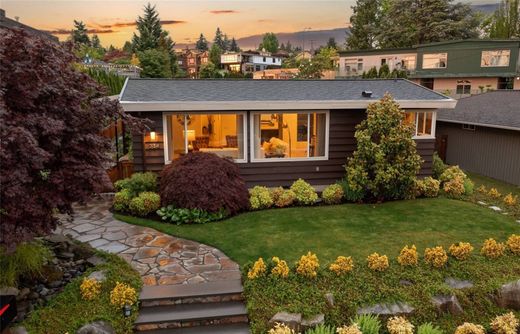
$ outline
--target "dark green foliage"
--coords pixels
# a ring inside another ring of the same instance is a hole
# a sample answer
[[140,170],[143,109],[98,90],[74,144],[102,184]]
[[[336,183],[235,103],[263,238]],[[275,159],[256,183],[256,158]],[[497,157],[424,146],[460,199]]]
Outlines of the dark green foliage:
[[354,190],[350,187],[347,179],[345,178],[338,182],[342,187],[344,193],[344,197],[347,201],[355,203],[360,201],[364,198],[365,194],[364,191],[360,190]]
[[102,48],[102,46],[101,46],[99,38],[97,34],[94,34],[92,37],[91,42],[91,46],[94,48]]
[[310,329],[306,331],[305,330],[305,334],[336,334],[336,328],[332,326],[321,324],[320,324]]
[[212,61],[208,61],[207,63],[201,65],[199,72],[199,77],[202,78],[217,78],[221,77],[219,72],[218,70]]
[[171,65],[170,58],[167,52],[159,49],[150,49],[137,53],[142,70],[141,73],[141,77],[146,78],[168,78],[172,77]]
[[353,14],[350,18],[351,27],[350,30],[351,35],[347,37],[346,45],[349,50],[358,50],[371,49],[376,47],[377,36],[379,32],[381,5],[381,0],[357,0],[356,5],[352,7]]
[[336,42],[334,38],[335,37],[330,37],[328,41],[326,46],[327,48],[331,48],[338,49],[337,43]]
[[208,49],[208,43],[204,35],[201,33],[198,40],[197,41],[195,47],[198,51],[207,51]]
[[215,66],[219,67],[220,65],[220,59],[222,52],[223,54],[223,49],[221,49],[215,42],[211,47],[209,53],[209,61],[213,63]]
[[86,73],[100,84],[104,86],[107,90],[107,95],[118,95],[121,91],[125,81],[125,77],[120,76],[113,72],[108,72],[104,70],[100,69],[92,68],[87,68]]
[[235,38],[233,37],[230,43],[229,50],[230,51],[234,52],[238,52],[240,51],[240,47],[239,47]]
[[384,63],[380,68],[378,74],[378,78],[388,78],[390,76],[390,72],[388,64]]
[[153,213],[159,209],[161,203],[159,194],[152,192],[141,192],[139,195],[131,200],[128,206],[129,211],[133,214],[137,216],[143,217],[147,216],[152,213]]
[[[213,45],[216,45],[220,50],[225,51],[227,50],[227,46],[226,43],[225,38],[227,38],[222,32],[218,26],[217,28],[213,42]],[[218,63],[219,65],[220,61],[216,63],[217,65]]]
[[[74,333],[85,324],[101,320],[109,322],[118,333],[133,333],[134,322],[138,314],[138,305],[133,305],[130,317],[125,317],[122,310],[117,308],[110,304],[110,292],[115,286],[117,281],[128,284],[139,292],[142,285],[140,274],[118,256],[99,252],[98,256],[103,258],[108,262],[88,269],[83,276],[73,279],[71,283],[65,286],[64,290],[46,305],[32,312],[22,324],[31,333]],[[82,298],[80,292],[80,286],[84,277],[97,270],[105,270],[107,279],[103,284],[100,296],[96,299],[87,301]]]
[[308,59],[302,59],[299,66],[298,67],[299,71],[297,77],[299,79],[320,79],[322,75],[323,69],[324,71],[324,66],[323,62],[310,60]]
[[437,152],[434,152],[433,157],[433,163],[432,170],[433,176],[435,179],[439,179],[442,174],[448,167],[442,160],[439,156]]
[[377,78],[378,76],[378,72],[376,67],[372,67],[372,69],[371,67],[367,73],[366,71],[366,76],[363,78]]
[[227,212],[224,210],[220,210],[216,212],[212,213],[205,211],[206,210],[195,209],[177,208],[173,205],[169,205],[158,210],[157,213],[161,218],[164,222],[172,223],[177,225],[186,224],[203,224],[224,219],[228,216]]
[[483,27],[489,38],[506,39],[516,38],[520,37],[520,4],[519,0],[502,0],[496,12],[483,22]]
[[154,6],[149,3],[144,7],[144,15],[138,17],[137,22],[137,26],[138,34],[134,33],[132,41],[132,45],[133,51],[144,51],[150,49],[156,49],[160,47],[160,42],[162,37],[163,31],[158,14]]
[[85,24],[81,21],[78,21],[74,20],[74,27],[72,31],[71,38],[74,44],[82,44],[90,46],[90,40],[88,36],[87,31]]
[[277,52],[279,48],[279,43],[275,33],[269,32],[264,35],[262,41],[259,45],[258,49],[261,50],[266,49],[264,50],[272,53],[276,53]]
[[51,255],[50,251],[41,243],[36,241],[34,242],[20,244],[13,253],[6,254],[0,247],[0,288],[2,287],[17,286],[20,278],[26,276],[38,274],[42,268],[46,261],[50,259]]
[[120,212],[127,212],[129,211],[129,207],[131,200],[135,197],[132,192],[128,189],[121,189],[121,190],[116,193],[115,193],[113,201],[113,207],[115,211]]
[[442,330],[438,327],[429,322],[427,323],[425,323],[417,327],[417,334],[444,334],[444,331]]
[[129,178],[117,181],[115,185],[116,190],[120,191],[125,189],[131,192],[132,197],[136,197],[142,192],[148,191],[149,192],[153,192],[157,191],[157,175],[152,172],[147,172],[143,173],[135,173]]

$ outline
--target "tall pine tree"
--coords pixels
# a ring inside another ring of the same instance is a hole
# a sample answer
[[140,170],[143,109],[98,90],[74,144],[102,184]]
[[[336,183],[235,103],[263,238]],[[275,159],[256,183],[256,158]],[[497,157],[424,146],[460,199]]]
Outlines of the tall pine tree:
[[511,38],[520,37],[520,5],[519,0],[502,0],[499,7],[489,19],[484,22],[484,29],[490,38],[510,39]]
[[72,41],[76,44],[90,45],[90,40],[87,34],[87,30],[85,25],[82,21],[78,21],[74,20],[74,27],[72,31],[71,37]]
[[91,45],[93,48],[97,48],[101,49],[102,47],[100,41],[100,40],[97,34],[94,34],[91,39]]
[[208,50],[208,43],[204,35],[201,33],[198,40],[197,41],[195,47],[197,50],[202,52]]
[[240,52],[240,49],[235,38],[233,37],[230,43],[229,50],[229,51],[236,52]]
[[224,35],[218,26],[217,28],[213,42],[221,49],[219,50],[226,50],[226,44]]
[[379,25],[381,14],[381,0],[357,0],[356,5],[352,7],[353,13],[350,19],[351,26],[350,31],[350,36],[347,36],[346,44],[348,49],[353,50],[358,50],[371,49],[377,46],[377,36],[379,32]]

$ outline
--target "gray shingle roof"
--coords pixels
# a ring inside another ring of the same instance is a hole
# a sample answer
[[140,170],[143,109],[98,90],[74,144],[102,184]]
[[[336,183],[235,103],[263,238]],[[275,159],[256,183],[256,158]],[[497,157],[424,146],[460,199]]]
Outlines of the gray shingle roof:
[[437,119],[441,121],[470,124],[485,125],[490,127],[509,128],[520,130],[520,90],[499,90],[463,98],[459,100],[455,109],[438,109]]
[[[325,101],[358,100],[367,101],[380,99],[387,91],[397,100],[422,100],[439,101],[450,100],[449,98],[404,79],[368,80],[187,80],[165,79],[129,79],[121,95],[121,102],[162,102],[185,101],[190,102],[219,101]],[[364,90],[373,91],[372,97],[368,98],[361,96]]]

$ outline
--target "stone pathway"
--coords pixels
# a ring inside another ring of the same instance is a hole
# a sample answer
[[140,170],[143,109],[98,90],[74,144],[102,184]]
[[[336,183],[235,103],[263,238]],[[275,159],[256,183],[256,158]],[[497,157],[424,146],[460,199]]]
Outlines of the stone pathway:
[[55,232],[70,236],[82,242],[87,242],[94,248],[119,255],[129,263],[139,272],[145,285],[191,284],[214,281],[240,279],[239,266],[218,249],[196,242],[171,236],[150,228],[133,225],[116,220],[109,210],[111,206],[111,199],[96,198],[84,206],[78,205],[74,207],[75,212],[73,216],[61,216],[62,223]]

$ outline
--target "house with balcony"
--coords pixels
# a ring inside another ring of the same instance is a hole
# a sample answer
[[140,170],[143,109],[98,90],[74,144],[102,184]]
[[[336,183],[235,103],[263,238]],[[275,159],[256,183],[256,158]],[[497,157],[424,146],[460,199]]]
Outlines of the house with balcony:
[[481,93],[489,90],[506,89],[520,89],[520,62],[519,58],[520,40],[486,40],[471,39],[467,40],[448,41],[417,45],[411,48],[346,51],[341,51],[338,72],[338,77],[359,77],[373,67],[379,70],[385,63],[392,70],[405,70],[409,79],[433,90],[457,97]]
[[263,71],[269,69],[274,69],[281,68],[284,55],[280,54],[274,54],[264,51],[248,51],[244,52],[227,52],[221,55],[221,64],[225,70],[232,72],[240,72],[244,74],[251,73],[258,71]]
[[199,77],[199,73],[201,65],[206,64],[209,60],[209,55],[208,51],[203,51],[203,52],[196,50],[185,49],[177,53],[179,67],[184,70],[187,74],[189,78],[193,78],[194,79]]

